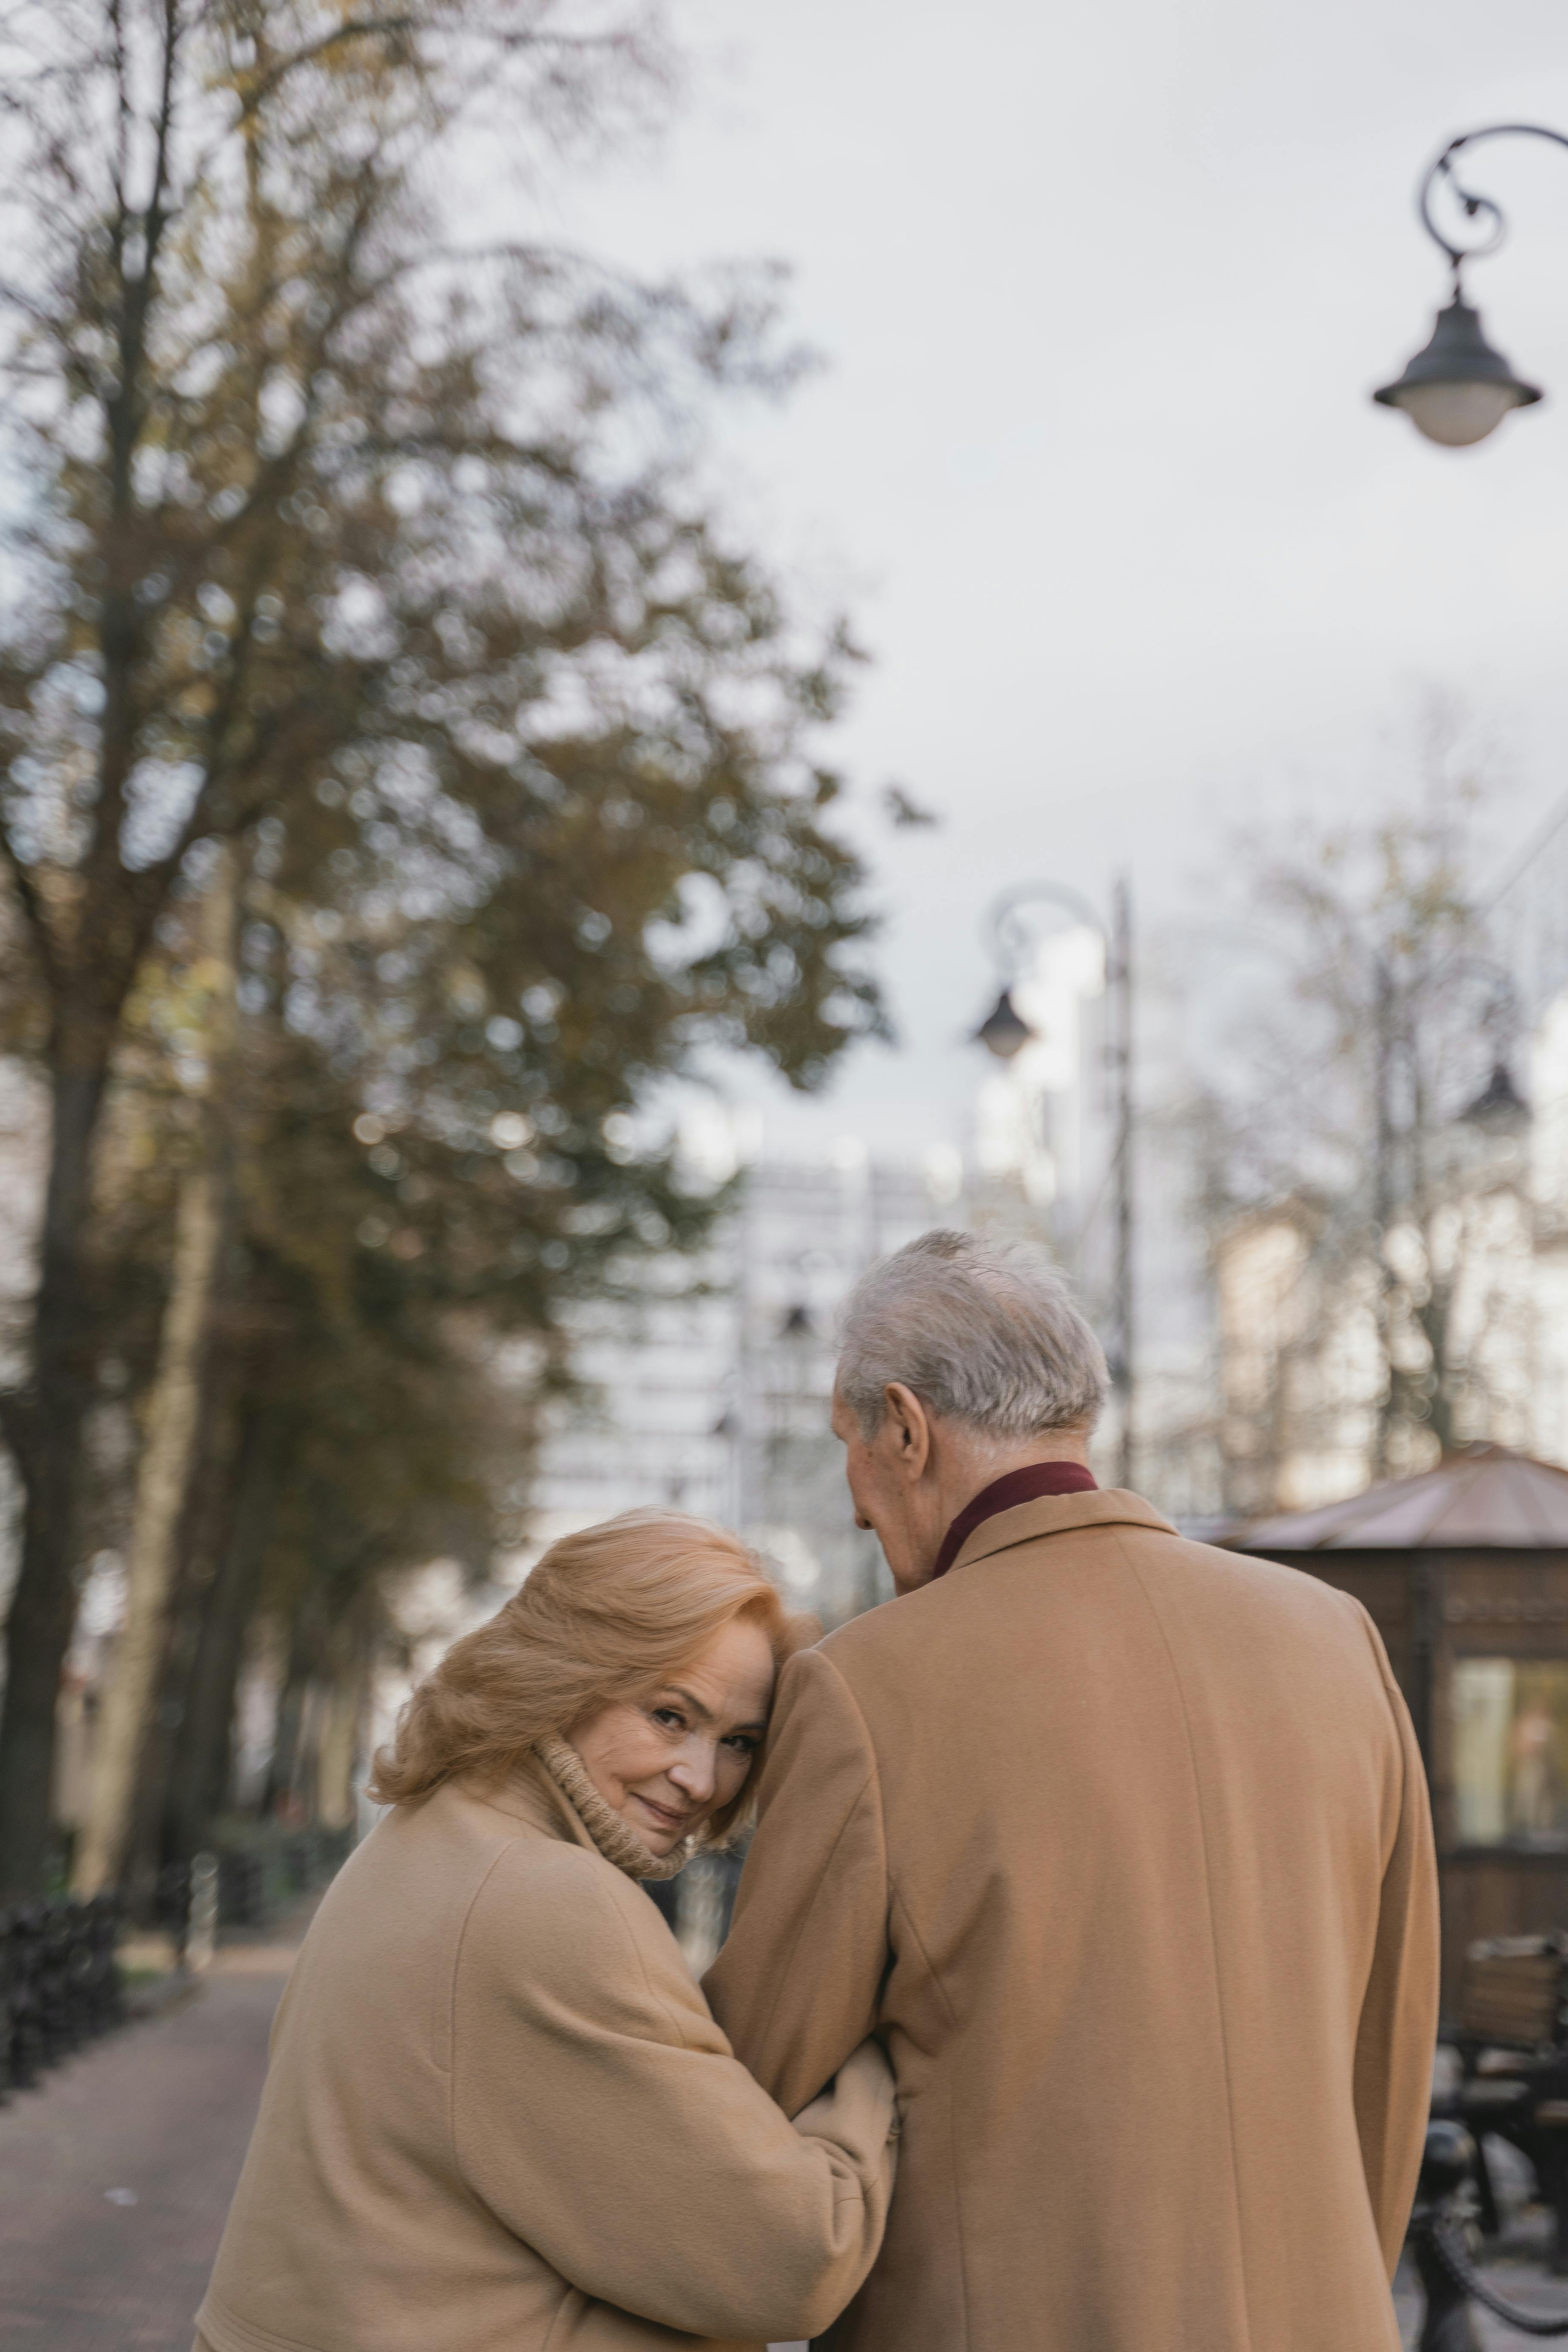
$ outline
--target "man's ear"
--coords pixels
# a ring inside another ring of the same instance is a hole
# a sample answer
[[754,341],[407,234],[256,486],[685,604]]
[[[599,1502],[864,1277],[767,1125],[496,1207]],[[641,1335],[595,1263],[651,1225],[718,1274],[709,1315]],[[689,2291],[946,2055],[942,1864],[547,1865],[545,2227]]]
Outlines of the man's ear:
[[901,1475],[913,1485],[923,1475],[931,1453],[931,1430],[926,1409],[912,1391],[900,1382],[891,1382],[884,1390],[884,1429],[888,1432],[894,1463]]

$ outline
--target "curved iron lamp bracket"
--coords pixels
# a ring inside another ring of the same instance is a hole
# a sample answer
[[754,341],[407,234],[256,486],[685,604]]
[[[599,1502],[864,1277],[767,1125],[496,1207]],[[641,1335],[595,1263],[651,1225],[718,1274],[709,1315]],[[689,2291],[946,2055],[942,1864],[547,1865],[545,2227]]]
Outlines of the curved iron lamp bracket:
[[1068,885],[1043,882],[1022,885],[1002,895],[989,909],[984,922],[992,949],[1009,985],[1017,976],[1036,936],[1020,919],[1024,908],[1030,905],[1053,905],[1068,912],[1075,920],[1092,929],[1110,945],[1106,924],[1089,900]]
[[[1428,168],[1418,190],[1417,207],[1422,226],[1447,257],[1453,273],[1456,298],[1459,294],[1461,268],[1467,260],[1489,255],[1500,247],[1507,234],[1507,220],[1498,203],[1464,186],[1455,169],[1455,157],[1482,141],[1505,136],[1539,137],[1568,150],[1568,134],[1538,124],[1503,123],[1481,128],[1453,139]],[[1439,181],[1445,182],[1468,219],[1485,221],[1489,226],[1474,245],[1457,247],[1437,226],[1431,210],[1431,197]]]

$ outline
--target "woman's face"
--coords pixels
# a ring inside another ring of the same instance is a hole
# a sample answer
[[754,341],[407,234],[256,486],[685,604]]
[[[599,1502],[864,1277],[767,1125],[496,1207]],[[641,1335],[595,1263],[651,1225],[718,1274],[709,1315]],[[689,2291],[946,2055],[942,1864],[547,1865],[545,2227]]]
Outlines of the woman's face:
[[661,1858],[740,1793],[766,1727],[774,1677],[774,1661],[767,1633],[753,1618],[731,1620],[687,1665],[637,1701],[612,1705],[568,1727],[566,1734],[604,1801]]

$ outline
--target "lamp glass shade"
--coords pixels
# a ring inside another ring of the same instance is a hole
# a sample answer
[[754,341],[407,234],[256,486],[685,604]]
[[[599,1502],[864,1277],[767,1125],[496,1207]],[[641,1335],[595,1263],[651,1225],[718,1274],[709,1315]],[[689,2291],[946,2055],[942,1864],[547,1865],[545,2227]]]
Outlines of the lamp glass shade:
[[1479,313],[1458,298],[1437,314],[1431,340],[1409,362],[1400,378],[1373,393],[1377,403],[1404,409],[1425,437],[1446,446],[1468,446],[1489,436],[1511,408],[1533,404],[1542,397],[1540,389],[1517,377],[1506,359],[1487,342]]
[[975,1039],[998,1059],[1012,1060],[1037,1034],[1017,1013],[1008,990],[1003,989],[995,1005],[974,1034]]
[[1519,395],[1511,387],[1492,383],[1425,383],[1405,389],[1397,402],[1426,438],[1443,446],[1467,446],[1487,437],[1512,408],[1520,404]]

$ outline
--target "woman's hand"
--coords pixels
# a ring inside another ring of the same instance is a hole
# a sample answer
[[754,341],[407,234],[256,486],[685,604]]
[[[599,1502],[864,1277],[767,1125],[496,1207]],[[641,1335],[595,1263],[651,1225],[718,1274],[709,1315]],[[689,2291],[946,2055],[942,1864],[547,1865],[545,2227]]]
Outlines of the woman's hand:
[[833,2081],[794,2120],[795,2129],[805,2136],[834,2141],[854,2158],[863,2171],[876,2172],[885,2151],[890,2188],[894,2153],[889,2143],[896,2141],[900,2128],[894,2075],[883,2051],[875,2037],[868,2037],[845,2063]]

